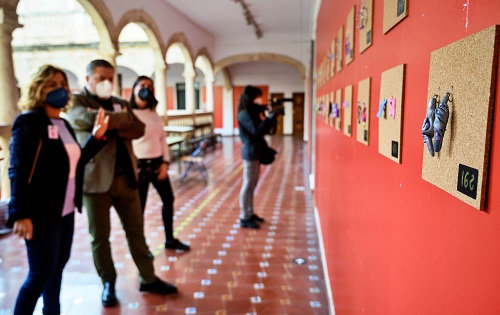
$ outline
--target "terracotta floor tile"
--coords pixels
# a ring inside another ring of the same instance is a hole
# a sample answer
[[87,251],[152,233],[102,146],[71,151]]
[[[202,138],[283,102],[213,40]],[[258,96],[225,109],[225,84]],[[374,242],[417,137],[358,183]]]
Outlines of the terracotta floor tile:
[[[310,190],[307,183],[306,161],[301,159],[306,148],[302,139],[291,137],[272,137],[272,145],[281,151],[278,161],[269,167],[262,167],[260,179],[255,194],[255,212],[266,219],[259,230],[239,228],[239,191],[241,187],[242,165],[239,138],[223,138],[223,145],[206,153],[204,159],[209,171],[209,180],[206,185],[194,172],[184,183],[180,183],[176,167],[172,167],[170,175],[175,195],[175,212],[174,225],[176,238],[191,244],[192,251],[182,252],[163,249],[165,238],[161,217],[161,201],[155,189],[150,189],[145,214],[145,236],[154,260],[156,274],[162,279],[177,284],[180,293],[166,296],[140,293],[138,271],[132,260],[120,222],[115,212],[111,210],[112,227],[111,244],[118,277],[116,286],[119,306],[103,309],[100,299],[102,284],[95,271],[90,246],[86,214],[77,214],[72,254],[64,273],[61,297],[62,309],[65,315],[146,315],[150,314],[255,315],[317,315],[330,314]],[[2,235],[0,242],[0,314],[11,314],[19,288],[27,272],[26,252],[23,241],[12,235]],[[304,265],[298,265],[293,261],[297,258],[304,258]],[[41,300],[34,314],[41,314]]]

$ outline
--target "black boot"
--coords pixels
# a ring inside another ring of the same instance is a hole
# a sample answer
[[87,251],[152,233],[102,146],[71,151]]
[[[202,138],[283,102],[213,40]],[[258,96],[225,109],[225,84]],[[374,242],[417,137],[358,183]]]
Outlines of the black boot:
[[101,297],[103,306],[108,307],[113,306],[117,304],[117,301],[115,291],[115,284],[110,282],[104,282],[103,292]]

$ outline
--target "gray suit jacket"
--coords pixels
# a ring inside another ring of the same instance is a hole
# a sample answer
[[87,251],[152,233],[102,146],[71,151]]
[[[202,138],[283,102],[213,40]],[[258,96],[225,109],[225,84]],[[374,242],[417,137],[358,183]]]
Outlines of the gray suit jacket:
[[[106,192],[110,189],[114,176],[116,158],[117,142],[117,137],[109,137],[108,142],[100,152],[86,165],[85,172],[83,189],[84,193],[102,193]],[[112,101],[115,111],[106,111],[110,118],[109,121],[108,131],[117,130],[118,136],[122,139],[126,146],[130,159],[136,180],[137,180],[137,165],[131,142],[134,139],[140,138],[144,133],[145,126],[134,114],[128,102],[120,98],[112,97]],[[67,112],[67,118],[75,131],[79,144],[83,145],[87,139],[93,128],[97,111],[101,106],[85,88],[82,92],[73,96],[73,104]],[[118,106],[122,109],[117,111]]]

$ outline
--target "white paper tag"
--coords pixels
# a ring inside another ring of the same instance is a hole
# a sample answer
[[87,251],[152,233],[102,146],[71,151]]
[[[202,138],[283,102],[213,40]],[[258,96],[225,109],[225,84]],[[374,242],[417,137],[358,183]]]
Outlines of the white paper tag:
[[49,139],[58,139],[59,137],[58,130],[57,126],[52,125],[48,125],[48,135]]
[[121,112],[122,110],[121,104],[117,103],[113,104],[114,111],[117,112]]

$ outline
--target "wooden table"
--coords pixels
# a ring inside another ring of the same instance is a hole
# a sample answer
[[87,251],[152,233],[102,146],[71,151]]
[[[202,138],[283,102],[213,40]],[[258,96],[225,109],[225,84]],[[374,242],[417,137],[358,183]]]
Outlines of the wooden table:
[[190,136],[194,134],[194,132],[195,128],[191,126],[168,126],[168,125],[163,127],[164,131],[166,131],[167,132],[169,136],[181,136],[187,139]]
[[179,136],[167,136],[166,139],[168,145],[171,150],[170,152],[171,152],[170,156],[172,159],[172,148],[176,147],[177,145],[176,152],[176,158],[178,166],[179,173],[180,175],[181,169],[181,164],[180,159],[182,155],[182,149],[181,147],[185,141],[185,137]]
[[185,141],[185,138],[180,136],[167,136],[166,138],[167,144],[171,147],[173,146],[183,144],[181,143]]

